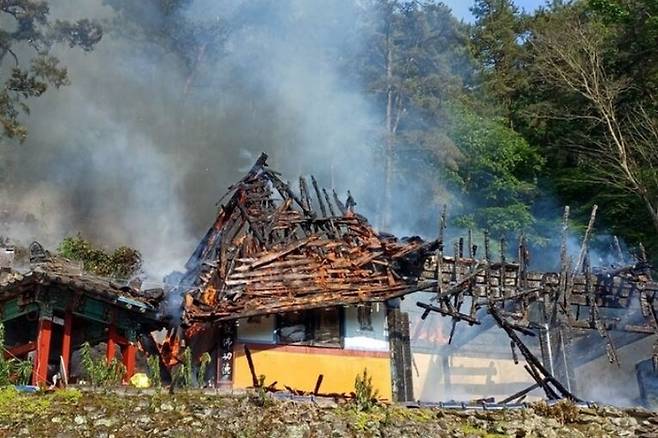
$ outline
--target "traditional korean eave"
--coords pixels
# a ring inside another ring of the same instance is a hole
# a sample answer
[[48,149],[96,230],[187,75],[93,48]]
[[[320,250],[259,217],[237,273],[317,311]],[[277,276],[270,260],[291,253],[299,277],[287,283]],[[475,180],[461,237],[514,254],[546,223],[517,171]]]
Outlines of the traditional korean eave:
[[158,306],[163,297],[163,291],[158,289],[142,291],[138,291],[126,286],[118,284],[114,280],[100,277],[76,270],[73,265],[66,262],[53,262],[37,263],[30,266],[27,271],[10,270],[0,274],[0,302],[4,302],[16,297],[27,294],[33,294],[46,290],[59,290],[64,293],[88,296],[130,312],[137,313],[148,319],[158,319]]

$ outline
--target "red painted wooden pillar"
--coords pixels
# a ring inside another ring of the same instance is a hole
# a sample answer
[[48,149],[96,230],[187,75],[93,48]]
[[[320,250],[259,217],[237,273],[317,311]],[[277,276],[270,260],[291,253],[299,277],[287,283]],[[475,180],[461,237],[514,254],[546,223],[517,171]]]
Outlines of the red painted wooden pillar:
[[34,385],[45,384],[47,380],[48,364],[50,351],[50,344],[52,332],[52,321],[49,319],[40,319],[38,329],[36,354],[35,354],[32,377],[32,384]]
[[109,334],[107,344],[106,358],[108,362],[115,358],[117,342],[116,341],[117,335],[116,331],[116,327],[112,323],[109,327]]
[[70,374],[69,366],[71,354],[71,338],[72,330],[73,316],[71,311],[66,311],[64,319],[63,336],[61,353],[63,359],[64,367],[67,378]]
[[133,376],[135,372],[136,354],[137,346],[133,343],[129,343],[122,348],[123,363],[126,369],[124,380],[127,381]]

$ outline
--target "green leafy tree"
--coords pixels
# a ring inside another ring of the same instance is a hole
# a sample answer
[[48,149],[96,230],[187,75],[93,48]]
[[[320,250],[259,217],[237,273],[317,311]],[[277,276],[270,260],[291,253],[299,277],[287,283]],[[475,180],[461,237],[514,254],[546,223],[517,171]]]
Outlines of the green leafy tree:
[[58,251],[61,255],[69,259],[82,262],[85,270],[101,276],[121,278],[128,278],[135,275],[140,271],[142,264],[142,257],[139,251],[122,245],[111,253],[96,247],[90,241],[83,239],[79,234],[78,236],[65,238],[59,246]]
[[541,193],[537,185],[537,176],[541,173],[544,162],[538,150],[529,145],[523,137],[507,126],[503,118],[492,118],[479,115],[466,107],[455,110],[452,137],[462,153],[458,166],[451,174],[453,182],[466,198],[466,213],[460,216],[458,221],[463,227],[486,229],[496,238],[525,233],[539,243],[541,236],[535,232],[536,221],[532,208],[536,199]]
[[[383,121],[378,140],[381,145],[385,178],[382,227],[390,226],[390,217],[393,186],[408,177],[419,178],[426,176],[428,185],[434,185],[437,167],[452,160],[457,152],[444,127],[449,103],[462,95],[465,81],[469,80],[473,67],[467,45],[468,35],[466,26],[455,18],[448,7],[438,2],[408,2],[384,0],[375,0],[369,4],[368,19],[363,25],[363,31],[367,36],[366,50],[359,54],[358,63],[361,75],[372,101],[381,112]],[[413,166],[419,162],[426,168],[422,171]]]
[[471,9],[475,22],[472,29],[471,46],[475,57],[479,62],[479,69],[482,81],[486,91],[485,96],[491,96],[504,110],[504,114],[510,127],[514,127],[514,120],[516,111],[522,91],[527,85],[523,68],[527,55],[523,43],[526,32],[526,20],[512,0],[478,0]]
[[[102,37],[102,29],[98,23],[85,19],[74,22],[50,19],[48,2],[33,0],[0,0],[0,19],[3,23],[3,27],[0,31],[0,65],[9,74],[0,76],[4,82],[0,90],[0,123],[2,127],[2,135],[22,141],[27,137],[27,129],[20,120],[21,113],[29,114],[28,99],[43,95],[50,85],[56,88],[68,85],[69,81],[67,70],[51,52],[54,45],[60,43],[66,44],[72,47],[79,47],[86,51],[92,50]],[[5,28],[4,23],[9,23]]]

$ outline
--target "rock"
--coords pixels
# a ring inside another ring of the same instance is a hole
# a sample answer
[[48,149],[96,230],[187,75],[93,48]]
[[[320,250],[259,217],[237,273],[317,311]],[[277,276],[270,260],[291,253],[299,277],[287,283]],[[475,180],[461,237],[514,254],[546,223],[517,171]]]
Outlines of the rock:
[[310,434],[310,429],[307,423],[296,425],[289,425],[286,427],[284,435],[291,438],[304,438]]
[[110,419],[106,418],[103,418],[99,419],[94,422],[94,426],[99,427],[104,427],[108,428],[112,426],[114,423],[114,421]]
[[142,415],[136,419],[137,422],[144,425],[147,424],[149,424],[151,422],[151,418],[150,417],[146,415]]
[[87,423],[87,421],[85,417],[78,415],[74,417],[74,423],[77,425],[82,425]]
[[160,405],[160,410],[164,412],[174,411],[174,407],[171,403],[165,402]]

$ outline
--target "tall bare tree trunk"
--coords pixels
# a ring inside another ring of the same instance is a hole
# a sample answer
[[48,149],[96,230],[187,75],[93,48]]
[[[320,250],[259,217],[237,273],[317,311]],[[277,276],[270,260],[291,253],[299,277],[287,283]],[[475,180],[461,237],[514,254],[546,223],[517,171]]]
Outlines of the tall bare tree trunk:
[[392,188],[393,168],[393,148],[394,144],[393,119],[394,92],[393,83],[393,53],[390,38],[390,29],[386,37],[386,72],[387,94],[387,100],[385,126],[386,130],[385,147],[385,164],[384,199],[382,213],[381,228],[385,230],[390,227],[391,217]]

